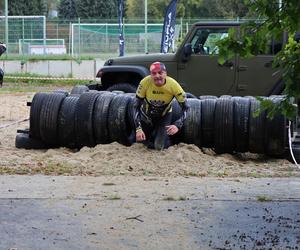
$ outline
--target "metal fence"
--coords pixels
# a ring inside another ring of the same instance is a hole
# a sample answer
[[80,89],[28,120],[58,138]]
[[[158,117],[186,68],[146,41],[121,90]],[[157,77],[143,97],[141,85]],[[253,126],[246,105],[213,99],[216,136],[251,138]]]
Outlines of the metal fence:
[[[87,20],[79,19],[73,20],[47,19],[43,16],[10,16],[8,19],[8,55],[68,54],[76,57],[89,56],[102,58],[113,55],[118,56],[118,50],[119,40],[118,31],[118,23],[116,19],[104,20],[91,19]],[[125,54],[154,53],[160,51],[160,45],[163,20],[156,22],[149,20],[146,27],[144,20],[125,20],[124,25],[125,49]],[[183,19],[177,19],[175,45],[180,40],[189,29],[191,24],[197,21],[196,19],[189,20]],[[2,15],[0,18],[0,41],[5,41],[5,19]]]

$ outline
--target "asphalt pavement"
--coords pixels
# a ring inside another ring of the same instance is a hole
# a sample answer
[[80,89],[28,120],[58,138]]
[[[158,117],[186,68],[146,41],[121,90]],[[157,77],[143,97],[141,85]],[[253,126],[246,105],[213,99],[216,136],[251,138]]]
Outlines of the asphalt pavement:
[[0,249],[156,249],[299,249],[300,243],[300,178],[185,178],[129,177],[125,176],[105,177],[33,176],[2,176],[0,178]]

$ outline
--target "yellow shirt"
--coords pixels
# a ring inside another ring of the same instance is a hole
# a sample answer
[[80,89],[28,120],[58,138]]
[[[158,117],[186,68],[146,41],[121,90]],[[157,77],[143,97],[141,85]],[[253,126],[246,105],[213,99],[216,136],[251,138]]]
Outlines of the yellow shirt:
[[171,111],[172,101],[174,97],[176,98],[179,103],[184,103],[185,99],[185,93],[182,88],[177,81],[167,75],[166,79],[166,83],[162,86],[156,86],[154,81],[151,76],[146,76],[140,83],[137,90],[136,94],[138,97],[146,100],[146,104],[145,109],[146,114],[157,111],[156,114],[160,113],[161,115],[165,115],[167,111]]

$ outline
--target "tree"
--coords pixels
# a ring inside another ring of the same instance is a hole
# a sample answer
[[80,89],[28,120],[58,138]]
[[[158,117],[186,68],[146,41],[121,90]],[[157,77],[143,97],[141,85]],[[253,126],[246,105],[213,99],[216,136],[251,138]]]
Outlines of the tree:
[[75,0],[61,0],[58,7],[58,17],[60,18],[64,18],[69,19],[76,18],[77,16],[77,8]]
[[[245,1],[241,0],[203,0],[202,6],[201,7],[198,11],[200,17],[213,18],[230,18],[243,17],[247,14],[248,10],[248,9],[245,4]],[[197,13],[193,12],[194,16]],[[195,8],[191,10],[195,11]]]
[[29,1],[25,0],[9,0],[9,4],[8,7],[9,11],[9,15],[45,15],[47,10],[46,2],[43,0],[33,0]]
[[[184,0],[177,0],[177,16],[185,18],[231,18],[242,17],[247,14],[248,10],[244,2],[247,0]],[[148,13],[149,19],[160,20],[164,17],[165,12],[166,8],[170,2],[170,0],[152,0],[148,2]],[[144,0],[127,0],[127,17],[134,18],[143,18],[144,14]]]
[[109,0],[111,1],[103,0],[81,0],[77,2],[77,12],[79,17],[84,18],[108,18],[106,19],[116,18],[118,14],[118,0]]
[[287,41],[283,48],[276,56],[272,66],[283,72],[283,77],[284,89],[282,93],[286,96],[281,102],[275,105],[270,101],[261,99],[262,109],[267,110],[269,118],[279,112],[292,119],[296,116],[297,111],[297,107],[290,102],[291,97],[300,100],[300,32],[300,17],[299,19],[300,7],[299,0],[282,0],[282,5],[279,4],[278,0],[248,0],[248,4],[251,12],[256,19],[243,24],[241,28],[241,36],[237,36],[234,30],[231,31],[228,38],[220,41],[219,62],[223,63],[237,54],[243,57],[252,57],[266,50],[268,44],[273,38],[277,41],[282,41],[284,37],[288,37]]

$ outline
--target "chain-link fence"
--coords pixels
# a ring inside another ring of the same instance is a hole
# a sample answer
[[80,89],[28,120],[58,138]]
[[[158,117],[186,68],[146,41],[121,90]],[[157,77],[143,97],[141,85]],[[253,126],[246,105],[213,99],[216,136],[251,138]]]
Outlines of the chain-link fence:
[[[8,18],[8,55],[30,55],[65,54],[77,57],[88,56],[104,58],[110,56],[117,56],[119,45],[119,29],[117,19],[105,20],[100,20],[92,19],[87,20],[79,19],[73,20],[47,19],[43,16],[19,16],[11,17]],[[159,22],[148,21],[146,26],[143,20],[136,20],[126,21],[125,19],[124,26],[125,50],[125,54],[154,53],[160,51],[161,36],[163,20]],[[175,44],[179,42],[194,22],[199,21],[199,19],[187,20],[178,18],[176,27]],[[5,16],[0,17],[0,41],[5,42]]]

